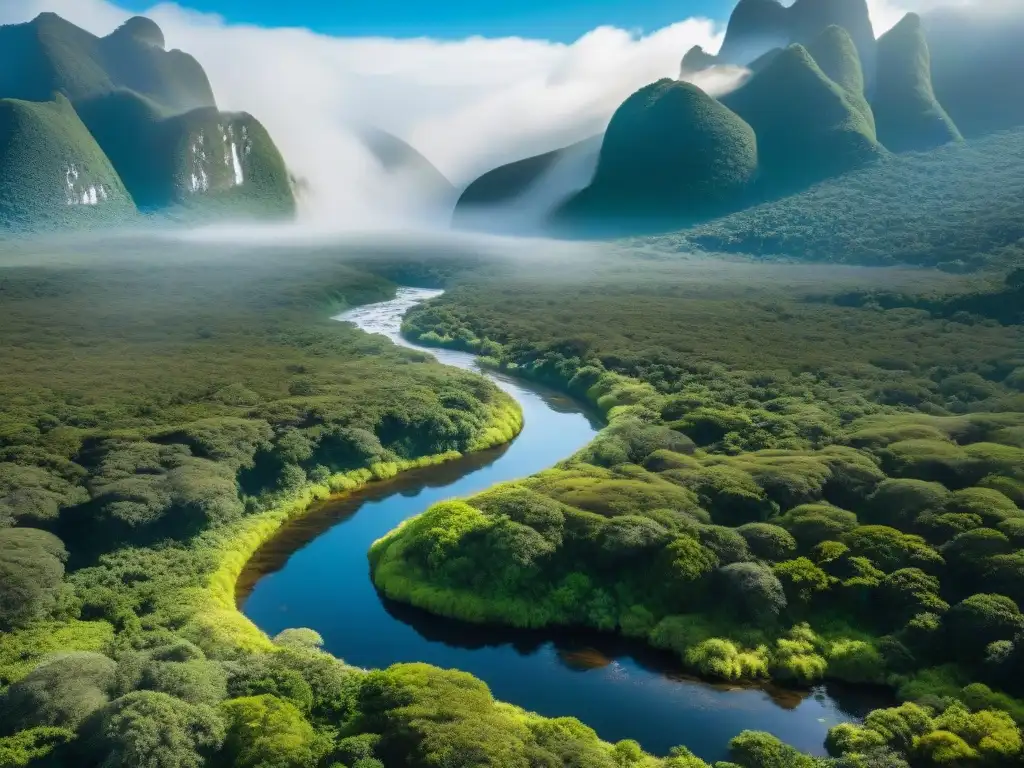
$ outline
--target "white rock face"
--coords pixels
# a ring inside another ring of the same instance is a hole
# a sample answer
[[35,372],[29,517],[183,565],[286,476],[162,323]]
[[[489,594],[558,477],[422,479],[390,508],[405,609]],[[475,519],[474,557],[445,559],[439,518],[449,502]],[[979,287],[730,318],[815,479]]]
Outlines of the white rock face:
[[[212,189],[225,190],[243,186],[246,180],[243,159],[251,154],[252,146],[246,125],[237,130],[233,124],[218,124],[217,129],[218,136],[212,140],[215,144],[219,138],[219,145],[213,147],[205,134],[200,133],[191,148],[189,191],[194,194],[205,193]],[[220,160],[226,173],[220,173],[211,165],[215,158]]]
[[86,183],[76,163],[70,163],[65,167],[64,180],[65,201],[68,206],[95,206],[110,199],[107,187],[102,184]]

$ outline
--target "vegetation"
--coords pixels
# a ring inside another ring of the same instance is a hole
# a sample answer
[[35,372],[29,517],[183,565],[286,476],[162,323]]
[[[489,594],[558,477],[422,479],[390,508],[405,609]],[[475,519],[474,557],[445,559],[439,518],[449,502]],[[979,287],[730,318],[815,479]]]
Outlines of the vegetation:
[[[1019,689],[1008,669],[1017,669],[1023,627],[1019,553],[1010,539],[1024,521],[1021,397],[1013,373],[1020,362],[1020,326],[968,325],[906,309],[844,308],[819,302],[845,280],[900,284],[909,295],[970,290],[964,282],[935,273],[902,273],[670,260],[648,251],[642,260],[591,262],[586,278],[549,266],[541,279],[522,272],[473,273],[438,300],[412,310],[404,330],[422,341],[482,351],[498,366],[560,386],[600,407],[611,421],[593,445],[554,469],[468,499],[437,505],[376,543],[370,555],[375,582],[388,596],[464,620],[521,626],[584,625],[638,637],[677,653],[682,663],[703,676],[731,680],[773,679],[802,685],[828,678],[887,685],[937,716],[963,710],[971,720],[1009,723],[1008,755],[1019,756]],[[932,765],[944,748],[945,721],[915,747],[868,735],[834,755],[848,764]],[[965,340],[962,353],[941,352],[949,333]],[[961,736],[983,766],[982,736]],[[793,765],[796,758],[778,744],[782,762],[749,764]],[[973,372],[968,346],[988,361]],[[975,336],[980,329],[991,330],[995,348]]]
[[90,222],[118,223],[129,219],[134,213],[134,206],[120,179],[109,161],[65,97],[57,95],[54,101],[35,103],[6,99],[0,101],[0,228],[19,229],[40,225],[54,228],[80,226]]
[[1014,130],[966,143],[950,144],[928,153],[891,156],[869,167],[817,185],[785,199],[769,202],[680,232],[656,237],[655,244],[685,252],[697,249],[819,262],[880,265],[910,264],[962,271],[1020,266],[1022,255],[1020,222],[1024,189],[1024,132]]
[[948,143],[962,140],[960,132],[936,98],[932,87],[930,50],[918,15],[910,14],[878,40],[879,74],[873,105],[878,120],[879,140],[893,152],[924,151]]

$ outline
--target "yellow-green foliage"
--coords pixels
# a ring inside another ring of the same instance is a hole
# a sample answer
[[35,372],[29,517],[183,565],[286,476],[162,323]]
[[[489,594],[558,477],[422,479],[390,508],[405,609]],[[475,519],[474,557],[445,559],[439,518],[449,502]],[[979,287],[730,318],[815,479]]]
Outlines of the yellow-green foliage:
[[41,622],[25,629],[9,633],[0,633],[0,690],[24,677],[48,654],[78,651],[103,652],[114,639],[114,628],[107,621],[83,621],[73,620],[64,623],[52,622]]
[[704,641],[687,651],[685,661],[692,668],[709,677],[732,681],[757,679],[767,677],[769,672],[768,666],[767,651],[764,647],[749,651],[738,648],[733,642],[719,638],[714,638]]

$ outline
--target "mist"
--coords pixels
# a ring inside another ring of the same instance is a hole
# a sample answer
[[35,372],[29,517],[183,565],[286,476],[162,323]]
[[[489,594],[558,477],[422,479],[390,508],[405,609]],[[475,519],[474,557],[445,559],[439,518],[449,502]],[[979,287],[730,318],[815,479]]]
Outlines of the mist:
[[[453,199],[439,199],[436,191],[407,173],[387,172],[366,148],[352,126],[369,123],[393,134],[416,148],[459,189],[484,172],[502,164],[572,144],[603,132],[615,108],[634,90],[661,77],[677,77],[681,56],[695,44],[717,52],[724,34],[724,22],[696,17],[644,34],[608,27],[596,28],[571,44],[516,38],[458,40],[331,37],[306,30],[227,24],[223,19],[164,2],[144,12],[162,26],[169,47],[192,53],[208,71],[220,109],[251,112],[268,128],[292,172],[309,186],[300,201],[300,225],[317,232],[448,226]],[[105,35],[133,14],[106,0],[5,0],[0,9],[0,23],[25,22],[44,10],[53,11],[96,34]],[[560,167],[539,199],[545,204],[586,185],[594,163],[586,161]],[[927,10],[942,4],[933,0],[870,0],[878,34],[895,24],[906,10]],[[730,67],[694,75],[694,82],[714,96],[727,92],[743,81],[744,71]],[[537,217],[536,207],[525,214]]]

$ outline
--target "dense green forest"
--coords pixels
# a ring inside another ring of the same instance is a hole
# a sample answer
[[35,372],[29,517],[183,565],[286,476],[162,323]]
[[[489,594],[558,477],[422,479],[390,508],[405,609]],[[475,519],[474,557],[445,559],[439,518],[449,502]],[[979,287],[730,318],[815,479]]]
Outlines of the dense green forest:
[[[475,350],[497,366],[559,386],[605,411],[611,424],[591,446],[556,468],[462,501],[440,504],[378,542],[371,555],[376,584],[389,596],[461,619],[526,626],[583,625],[638,637],[677,653],[682,664],[708,678],[806,683],[827,679],[889,686],[905,704],[876,712],[863,725],[834,728],[827,747],[834,756],[861,766],[1010,765],[1021,759],[1024,572],[1024,327],[963,310],[949,316],[930,305],[1016,291],[1017,276],[998,272],[966,279],[934,271],[803,266],[667,256],[654,250],[625,255],[610,248],[605,259],[544,265],[505,264],[464,273],[446,295],[410,312],[404,331],[421,342]],[[762,756],[733,759],[742,766],[799,765],[795,756],[774,763]],[[902,297],[893,307],[848,297],[877,293]]]
[[[300,259],[286,254],[127,241],[6,245],[0,287],[3,363],[0,374],[0,765],[191,766],[214,760],[236,765],[377,765],[368,756],[432,750],[435,728],[418,720],[415,708],[443,698],[474,712],[493,707],[493,723],[521,729],[522,750],[530,746],[536,718],[493,704],[483,686],[456,674],[410,668],[366,674],[319,652],[314,632],[293,632],[271,641],[235,610],[234,582],[247,557],[278,528],[318,498],[412,467],[509,440],[520,427],[516,405],[483,378],[441,367],[427,358],[328,319],[335,310],[392,296],[394,283],[315,251]],[[572,733],[582,749],[604,749],[585,728]],[[469,744],[469,731],[450,736]]]

